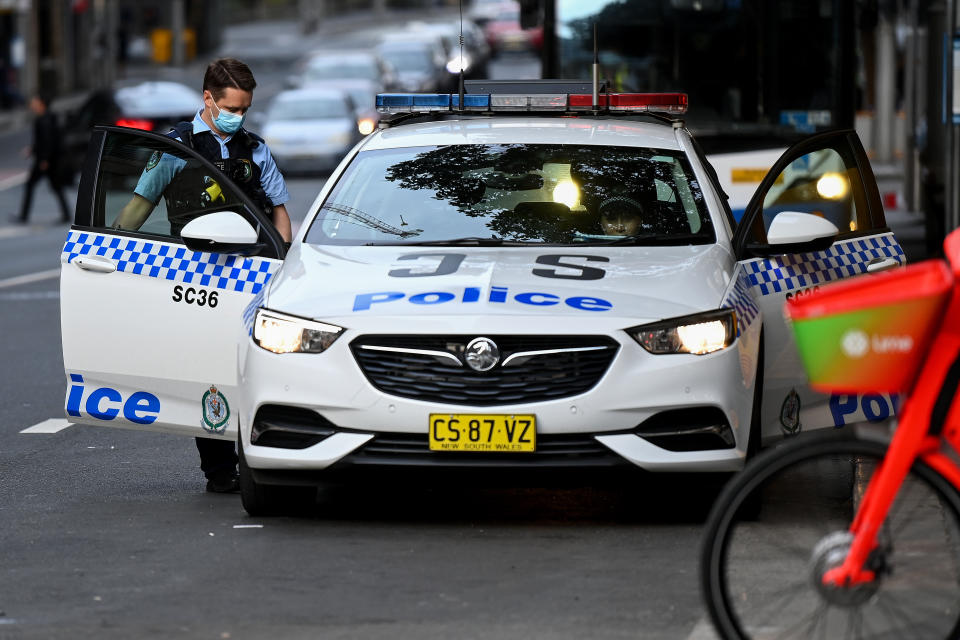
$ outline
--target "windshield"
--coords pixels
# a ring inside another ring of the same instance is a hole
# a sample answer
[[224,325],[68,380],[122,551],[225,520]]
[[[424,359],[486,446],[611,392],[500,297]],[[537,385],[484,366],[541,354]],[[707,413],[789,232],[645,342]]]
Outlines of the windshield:
[[421,48],[400,48],[394,49],[384,50],[384,55],[393,65],[398,70],[402,72],[411,72],[430,73],[433,67],[433,65],[429,51]]
[[268,118],[272,120],[313,120],[327,118],[339,118],[351,116],[344,100],[333,97],[323,97],[311,98],[304,97],[302,98],[277,100],[271,106],[268,112]]
[[360,152],[328,196],[314,220],[306,238],[307,243],[356,245],[477,242],[580,244],[702,244],[714,242],[714,234],[699,185],[681,152],[628,147],[518,144],[491,144],[404,148]]
[[345,60],[328,59],[321,62],[314,62],[307,68],[304,74],[305,78],[310,81],[333,79],[360,78],[374,81],[379,80],[379,71],[373,61],[368,62]]

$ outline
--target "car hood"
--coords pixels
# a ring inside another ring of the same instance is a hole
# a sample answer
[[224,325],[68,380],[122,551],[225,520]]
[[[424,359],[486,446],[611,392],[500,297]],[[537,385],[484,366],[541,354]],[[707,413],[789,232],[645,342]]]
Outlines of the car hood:
[[729,284],[733,263],[729,253],[718,245],[670,247],[426,247],[368,247],[295,244],[270,287],[264,306],[289,314],[352,326],[383,327],[382,318],[429,320],[467,315],[473,322],[489,316],[511,319],[520,316],[539,317],[544,321],[563,318],[580,322],[585,318],[627,318],[635,324],[717,308]]

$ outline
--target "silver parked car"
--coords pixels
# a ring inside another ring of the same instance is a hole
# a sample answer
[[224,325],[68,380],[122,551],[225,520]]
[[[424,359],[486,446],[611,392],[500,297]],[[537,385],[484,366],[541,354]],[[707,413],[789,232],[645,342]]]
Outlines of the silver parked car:
[[329,88],[305,88],[284,91],[278,94],[271,103],[265,116],[262,134],[267,142],[280,169],[286,173],[320,173],[330,171],[337,165],[346,153],[360,138],[356,112],[352,100],[344,90]]

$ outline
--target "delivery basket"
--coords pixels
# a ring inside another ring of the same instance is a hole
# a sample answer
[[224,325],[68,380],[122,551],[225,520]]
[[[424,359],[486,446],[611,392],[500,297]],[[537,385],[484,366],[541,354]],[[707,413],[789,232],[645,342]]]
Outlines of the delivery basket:
[[910,389],[941,320],[953,282],[952,273],[944,261],[932,260],[872,275],[861,275],[788,300],[786,307],[801,358],[812,388],[830,393],[898,392]]

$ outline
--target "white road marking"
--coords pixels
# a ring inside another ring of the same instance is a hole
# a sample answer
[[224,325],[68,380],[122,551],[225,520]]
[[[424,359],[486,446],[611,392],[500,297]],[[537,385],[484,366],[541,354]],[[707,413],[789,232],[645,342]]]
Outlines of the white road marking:
[[238,525],[233,525],[233,529],[242,529],[263,528],[263,524],[242,524]]
[[18,225],[14,226],[11,226],[0,228],[0,239],[22,236],[31,233],[31,227],[27,225]]
[[687,638],[687,640],[717,640],[718,636],[715,631],[711,623],[706,619],[702,619],[697,624]]
[[6,293],[0,294],[0,302],[7,301],[21,301],[44,300],[57,300],[60,296],[59,292],[55,291],[43,291],[39,292]]
[[43,271],[9,278],[0,280],[0,289],[5,288],[13,287],[58,277],[60,273],[60,268]]
[[49,419],[22,430],[20,433],[56,433],[73,425],[74,424],[65,419]]
[[0,191],[8,189],[25,183],[28,177],[28,171],[24,171],[9,176],[0,180]]

